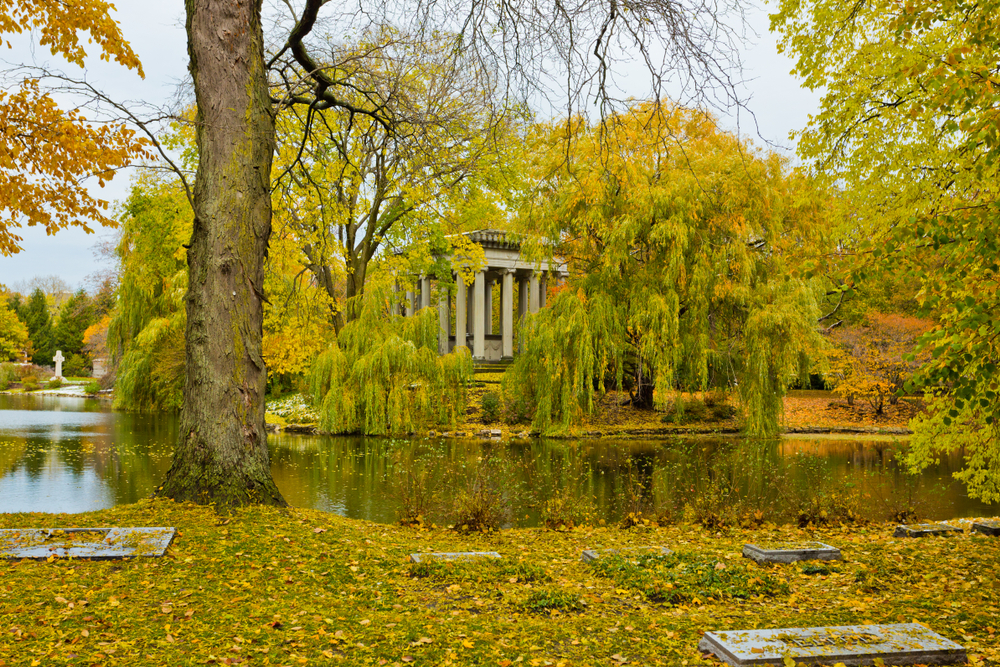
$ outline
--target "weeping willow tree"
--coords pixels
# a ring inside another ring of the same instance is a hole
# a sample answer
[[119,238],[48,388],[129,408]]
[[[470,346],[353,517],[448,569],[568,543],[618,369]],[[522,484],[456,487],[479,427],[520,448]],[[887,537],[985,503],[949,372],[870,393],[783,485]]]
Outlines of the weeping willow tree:
[[471,357],[466,347],[444,356],[438,356],[438,312],[431,308],[424,308],[410,318],[390,314],[388,291],[380,288],[369,288],[363,295],[356,297],[352,306],[357,317],[342,328],[335,341],[316,361],[311,372],[311,387],[314,403],[319,409],[321,429],[334,433],[363,433],[369,435],[406,434],[428,425],[455,425],[464,412],[468,388],[473,372]]
[[542,432],[564,429],[582,413],[594,410],[596,393],[612,387],[630,392],[632,403],[640,407],[662,409],[682,391],[699,391],[711,386],[739,386],[750,433],[775,433],[780,416],[781,398],[789,376],[798,373],[810,350],[820,343],[816,330],[817,306],[812,285],[789,274],[788,262],[821,226],[819,202],[802,176],[789,172],[781,156],[764,152],[720,130],[708,115],[663,104],[642,103],[594,128],[581,120],[541,128],[535,137],[532,166],[542,186],[521,221],[542,236],[544,248],[567,261],[571,271],[568,288],[560,292],[549,306],[523,324],[524,352],[506,375],[504,390],[510,400],[535,407],[533,425]]
[[131,411],[148,411],[179,410],[181,406],[185,370],[184,335],[186,319],[183,301],[188,282],[185,245],[190,236],[192,213],[179,183],[143,176],[135,183],[119,217],[121,235],[116,249],[120,270],[116,299],[108,329],[108,342],[116,372],[114,408]]

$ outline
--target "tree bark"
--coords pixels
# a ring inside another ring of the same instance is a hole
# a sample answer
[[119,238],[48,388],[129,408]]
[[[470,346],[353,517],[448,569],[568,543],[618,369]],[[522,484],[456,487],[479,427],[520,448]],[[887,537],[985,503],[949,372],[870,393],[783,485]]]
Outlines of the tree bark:
[[261,0],[186,0],[188,49],[198,108],[197,135],[199,162],[194,191],[194,225],[188,254],[189,282],[187,297],[186,361],[187,371],[179,436],[172,464],[158,495],[224,507],[252,504],[286,505],[271,476],[264,421],[265,364],[261,355],[264,265],[271,228],[270,174],[275,138],[274,123],[267,87],[261,20]]

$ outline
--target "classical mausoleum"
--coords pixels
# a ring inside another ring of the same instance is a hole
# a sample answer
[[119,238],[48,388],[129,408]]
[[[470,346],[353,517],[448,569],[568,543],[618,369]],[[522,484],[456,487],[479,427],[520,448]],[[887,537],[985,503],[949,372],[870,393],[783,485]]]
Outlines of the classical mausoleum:
[[[487,264],[476,274],[473,283],[465,286],[462,276],[452,273],[453,289],[436,289],[440,324],[439,353],[446,354],[461,344],[469,347],[475,360],[498,361],[513,359],[515,322],[529,312],[534,313],[544,306],[548,281],[561,279],[568,275],[565,265],[544,261],[530,261],[521,256],[521,244],[500,230],[480,230],[465,234],[469,239],[482,247]],[[418,309],[432,306],[432,276],[419,276],[413,285],[399,285],[406,292],[403,301],[404,315],[412,315]],[[497,282],[500,286],[499,328],[494,332],[492,295]],[[514,315],[515,286],[517,295],[517,311]],[[455,312],[453,328],[451,313],[453,307]]]

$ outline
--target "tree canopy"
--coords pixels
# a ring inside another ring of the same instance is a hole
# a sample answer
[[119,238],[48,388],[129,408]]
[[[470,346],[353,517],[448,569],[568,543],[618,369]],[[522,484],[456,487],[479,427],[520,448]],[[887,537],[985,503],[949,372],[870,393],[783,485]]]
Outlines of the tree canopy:
[[[527,404],[537,406],[534,422],[539,431],[566,424],[580,410],[592,409],[594,381],[631,390],[634,403],[663,408],[674,389],[700,390],[710,386],[738,385],[747,406],[749,430],[755,433],[773,433],[777,428],[781,399],[788,377],[798,371],[801,356],[817,345],[815,296],[809,283],[788,276],[788,256],[817,230],[817,201],[803,180],[789,170],[778,155],[763,152],[718,129],[710,116],[662,103],[638,103],[599,126],[554,124],[540,132],[530,150],[541,186],[524,215],[524,225],[542,232],[548,251],[567,261],[573,274],[568,288],[525,326],[526,349],[508,374],[507,388]],[[573,161],[563,160],[566,139],[572,144]]]
[[358,297],[357,317],[342,328],[334,343],[320,356],[311,373],[311,385],[314,404],[319,408],[321,429],[337,433],[362,433],[374,435],[407,434],[427,425],[454,425],[465,409],[466,389],[472,377],[472,361],[467,347],[457,347],[455,352],[442,356],[438,354],[438,314],[434,308],[424,308],[411,318],[390,314],[390,293],[383,286]]
[[475,71],[476,62],[454,56],[454,36],[406,35],[385,28],[357,43],[337,48],[331,60],[354,82],[355,89],[344,92],[344,100],[360,106],[371,95],[384,100],[382,113],[394,119],[391,126],[368,114],[346,115],[340,109],[290,108],[278,117],[277,128],[278,147],[275,164],[275,227],[283,238],[298,237],[303,265],[330,299],[337,329],[354,317],[343,306],[364,292],[370,266],[377,254],[397,252],[403,247],[415,273],[419,271],[421,244],[459,230],[467,215],[477,215],[477,226],[488,226],[486,219],[500,217],[496,203],[504,200],[503,159],[511,141],[512,112],[501,107],[487,77]]
[[9,308],[8,293],[0,291],[0,361],[19,360],[24,353],[29,344],[29,336],[28,329],[18,316],[16,309]]
[[178,409],[182,403],[185,317],[182,298],[187,285],[186,252],[183,247],[191,232],[191,211],[183,191],[177,182],[145,177],[136,181],[120,215],[120,237],[115,251],[120,269],[116,301],[108,327],[107,342],[117,372],[114,408],[133,411]]
[[[16,71],[7,75],[17,80],[0,90],[0,127],[4,131],[0,146],[0,210],[4,213],[0,226],[0,254],[9,255],[19,252],[21,239],[13,230],[23,223],[29,226],[42,225],[50,235],[67,226],[78,226],[89,232],[93,223],[113,226],[114,220],[107,213],[108,203],[89,195],[83,180],[94,175],[101,187],[121,168],[144,155],[145,142],[123,123],[95,123],[79,108],[63,109],[36,79]],[[45,0],[0,3],[0,35],[38,31],[42,47],[74,64],[83,67],[86,53],[80,38],[84,34],[99,47],[101,60],[112,60],[142,75],[141,64],[110,15],[111,5],[101,0],[85,0],[70,4]]]
[[784,33],[783,45],[797,60],[796,71],[810,88],[825,88],[821,109],[800,137],[799,152],[812,161],[819,175],[842,184],[855,207],[851,214],[859,231],[854,276],[860,280],[883,271],[905,271],[919,287],[920,313],[933,316],[936,324],[920,341],[929,358],[917,373],[914,382],[928,392],[929,414],[916,420],[910,462],[919,467],[934,461],[940,452],[966,447],[966,468],[958,475],[969,483],[969,493],[988,501],[1000,500],[1000,392],[998,385],[1000,287],[996,230],[1000,216],[997,185],[1000,181],[1000,83],[996,55],[1000,47],[1000,4],[995,0],[985,2],[921,0],[901,4],[888,2],[843,3],[827,0],[805,3],[783,0],[771,24]]

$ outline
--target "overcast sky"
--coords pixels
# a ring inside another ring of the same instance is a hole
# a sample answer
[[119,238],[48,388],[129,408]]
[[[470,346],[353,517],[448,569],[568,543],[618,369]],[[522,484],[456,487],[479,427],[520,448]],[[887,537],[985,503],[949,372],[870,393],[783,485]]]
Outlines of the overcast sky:
[[[147,0],[118,0],[115,16],[129,41],[141,59],[146,75],[145,80],[122,68],[97,61],[88,64],[87,78],[119,100],[142,100],[156,104],[170,99],[186,73],[187,58],[183,19],[184,6],[182,0],[151,2]],[[739,120],[741,134],[754,138],[759,145],[763,139],[782,147],[790,154],[794,147],[788,139],[789,132],[803,127],[818,105],[818,95],[800,88],[798,81],[790,75],[792,62],[777,52],[774,38],[767,30],[766,8],[748,13],[751,27],[760,35],[742,53],[748,85],[745,92],[750,98],[747,106],[757,122],[744,111]],[[98,226],[90,236],[74,227],[49,237],[37,227],[17,231],[24,239],[22,252],[12,257],[0,257],[0,282],[9,286],[36,276],[57,275],[74,288],[87,287],[86,278],[100,270],[103,262],[94,252],[99,236],[107,237],[111,232]],[[5,50],[7,63],[53,63],[46,50],[34,47],[26,40],[14,40],[14,50]],[[94,189],[97,196],[112,201],[125,198],[129,183],[129,174],[121,173],[103,189]],[[736,118],[722,119],[729,128],[735,128]],[[69,67],[67,73],[76,74]]]

